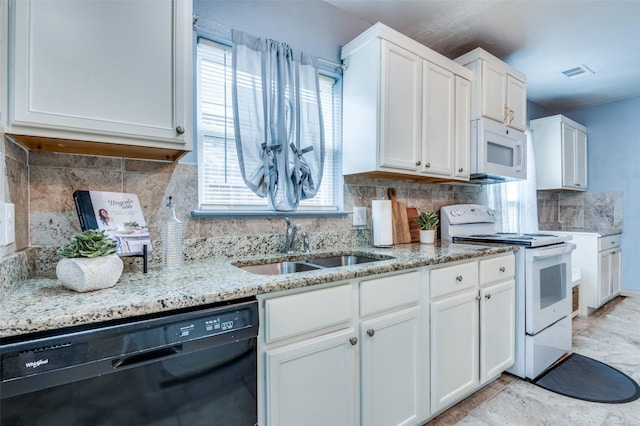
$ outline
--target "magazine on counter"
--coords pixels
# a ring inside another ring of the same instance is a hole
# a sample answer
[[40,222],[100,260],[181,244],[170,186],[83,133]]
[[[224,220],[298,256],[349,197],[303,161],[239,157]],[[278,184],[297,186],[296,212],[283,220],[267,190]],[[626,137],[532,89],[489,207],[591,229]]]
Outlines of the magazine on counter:
[[138,255],[143,253],[143,248],[146,244],[148,254],[153,250],[148,229],[136,194],[112,192],[77,190],[73,194],[75,204],[82,230],[92,229],[105,230],[103,231],[117,242],[117,255],[124,256]]

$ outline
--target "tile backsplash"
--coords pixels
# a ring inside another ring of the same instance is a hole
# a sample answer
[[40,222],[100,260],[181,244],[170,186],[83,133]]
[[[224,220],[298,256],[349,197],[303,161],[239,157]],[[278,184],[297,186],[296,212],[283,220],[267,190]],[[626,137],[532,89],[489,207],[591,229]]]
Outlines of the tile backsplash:
[[[13,282],[30,276],[51,275],[59,258],[55,250],[80,229],[72,195],[78,189],[137,193],[155,246],[159,247],[160,224],[166,215],[166,199],[170,194],[177,203],[177,215],[184,223],[184,250],[186,259],[201,259],[214,256],[233,256],[277,252],[284,244],[285,224],[281,217],[193,219],[189,213],[198,207],[198,187],[197,165],[177,162],[164,162],[34,151],[28,152],[8,138],[4,138],[0,153],[1,193],[3,201],[15,203],[16,213],[16,243],[0,249],[0,269],[3,273],[2,281]],[[369,207],[367,227],[353,227],[351,215],[336,217],[303,217],[295,220],[309,233],[312,248],[336,248],[370,244],[370,200],[386,197],[388,187],[396,187],[398,200],[421,211],[438,209],[444,205],[463,203],[487,204],[487,192],[484,187],[460,184],[436,184],[355,176],[345,176],[344,181],[344,210],[349,211],[358,206]],[[538,215],[541,229],[622,228],[622,192],[538,192]],[[152,265],[160,262],[159,249],[151,257]],[[139,259],[129,259],[128,267],[135,267]]]
[[582,229],[587,230],[610,229],[623,229],[623,191],[599,192],[556,192],[538,191],[537,197],[538,205],[538,219],[540,229],[557,230],[573,230]]
[[[11,252],[1,253],[5,256],[28,248],[30,272],[36,275],[51,274],[59,257],[54,251],[80,229],[72,195],[78,189],[137,193],[155,246],[159,244],[160,225],[167,211],[165,206],[167,197],[172,195],[177,205],[177,216],[184,222],[185,257],[195,259],[211,256],[229,256],[278,251],[282,247],[285,225],[282,217],[250,218],[221,218],[193,219],[189,213],[198,207],[198,187],[197,165],[177,162],[163,162],[35,151],[27,152],[7,138],[4,144],[5,155],[6,173],[10,177],[8,185],[9,200],[16,200],[16,214],[24,219],[17,223],[16,235],[20,241]],[[443,205],[455,203],[486,203],[486,191],[482,187],[463,185],[435,184],[353,176],[344,178],[344,211],[351,211],[354,206],[370,207],[371,200],[386,197],[388,187],[396,187],[398,200],[421,210],[439,209]],[[310,235],[312,248],[317,248],[368,244],[370,240],[370,216],[366,227],[353,227],[351,215],[336,217],[305,217],[294,220]],[[151,257],[151,263],[160,262],[158,249]]]

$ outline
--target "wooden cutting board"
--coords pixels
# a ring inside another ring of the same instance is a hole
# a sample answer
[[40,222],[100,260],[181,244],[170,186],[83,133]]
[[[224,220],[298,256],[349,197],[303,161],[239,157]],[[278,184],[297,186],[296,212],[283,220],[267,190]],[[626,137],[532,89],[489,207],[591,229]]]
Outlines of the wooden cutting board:
[[419,215],[417,208],[413,207],[407,207],[406,212],[407,210],[407,215],[409,230],[410,230],[411,242],[420,242],[420,227],[416,220]]
[[411,236],[407,216],[406,203],[399,203],[397,200],[395,188],[388,188],[388,195],[392,205],[393,238],[394,245],[395,244],[411,243]]

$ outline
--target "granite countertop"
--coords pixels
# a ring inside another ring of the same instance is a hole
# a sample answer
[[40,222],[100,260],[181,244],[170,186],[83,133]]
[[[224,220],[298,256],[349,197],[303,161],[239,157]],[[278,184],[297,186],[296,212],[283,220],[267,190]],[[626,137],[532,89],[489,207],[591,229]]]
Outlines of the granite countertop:
[[597,234],[600,236],[607,236],[619,234],[623,232],[622,228],[601,227],[587,228],[582,228],[572,227],[574,228],[554,229],[549,229],[540,232],[548,231],[552,232],[561,233],[576,233],[593,234]]
[[0,315],[0,337],[6,337],[162,312],[254,296],[274,292],[430,265],[450,262],[512,251],[517,247],[510,246],[449,243],[444,241],[433,245],[407,244],[391,248],[357,247],[350,250],[330,250],[314,251],[313,256],[329,256],[348,252],[374,254],[394,257],[394,259],[356,265],[274,276],[256,275],[238,268],[232,263],[252,264],[264,259],[275,261],[283,260],[283,255],[266,255],[231,258],[219,258],[185,263],[178,271],[167,272],[158,267],[151,267],[146,275],[141,272],[125,273],[114,287],[87,293],[77,293],[64,287],[56,278],[34,278],[19,283],[2,301],[2,311]]

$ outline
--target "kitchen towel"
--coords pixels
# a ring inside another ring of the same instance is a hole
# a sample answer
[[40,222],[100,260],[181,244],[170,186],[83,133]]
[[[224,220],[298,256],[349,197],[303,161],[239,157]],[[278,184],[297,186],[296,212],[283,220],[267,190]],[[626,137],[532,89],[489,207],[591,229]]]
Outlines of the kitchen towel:
[[373,246],[389,246],[393,245],[392,211],[391,200],[372,200],[372,215],[373,237]]

